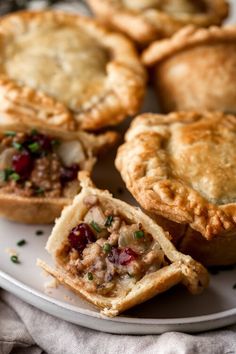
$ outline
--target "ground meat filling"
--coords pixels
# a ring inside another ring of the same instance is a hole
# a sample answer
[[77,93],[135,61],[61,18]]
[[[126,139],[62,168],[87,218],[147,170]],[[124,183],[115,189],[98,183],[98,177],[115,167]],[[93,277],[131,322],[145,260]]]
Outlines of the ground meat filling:
[[73,276],[80,276],[84,280],[84,285],[87,291],[109,296],[115,296],[123,291],[127,292],[131,286],[139,280],[146,274],[154,272],[168,264],[163,251],[153,237],[144,230],[141,223],[132,223],[114,209],[106,208],[101,204],[96,196],[90,195],[84,199],[84,203],[88,209],[84,219],[75,227],[70,232],[62,248],[57,255],[60,261]]
[[[79,190],[79,183],[77,179],[79,168],[78,158],[75,163],[72,162],[69,166],[64,164],[63,157],[59,153],[63,147],[69,144],[62,141],[40,133],[34,130],[29,133],[9,131],[4,133],[0,138],[0,188],[1,192],[13,194],[25,197],[49,197],[53,198],[64,197],[73,197]],[[74,146],[79,143],[75,141]]]

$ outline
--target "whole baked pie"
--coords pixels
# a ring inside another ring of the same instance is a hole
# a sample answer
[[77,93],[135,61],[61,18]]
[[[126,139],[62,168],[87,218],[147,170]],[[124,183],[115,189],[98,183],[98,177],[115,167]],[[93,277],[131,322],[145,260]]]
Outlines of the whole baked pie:
[[171,36],[177,31],[188,24],[193,24],[200,27],[204,27],[212,25],[219,25],[228,14],[228,2],[224,0],[137,0],[87,0],[95,14],[105,23],[123,32],[140,44],[146,44],[156,39]]
[[236,92],[235,88],[236,72],[236,26],[221,27],[211,27],[208,29],[198,29],[190,26],[181,30],[170,39],[154,42],[143,54],[143,62],[149,66],[154,66],[154,78],[160,103],[164,112],[179,111],[184,110],[190,111],[217,110],[229,113],[236,113]]
[[93,20],[88,18],[61,12],[46,11],[44,12],[20,12],[1,18],[0,25],[1,53],[0,58],[0,114],[2,119],[9,116],[25,122],[43,123],[45,125],[70,129],[96,130],[105,126],[117,124],[129,114],[134,114],[140,106],[145,90],[145,72],[139,60],[132,43],[121,35],[107,31]]
[[112,132],[108,132],[97,136],[82,131],[74,132],[66,132],[53,129],[40,128],[34,129],[33,126],[27,126],[20,123],[16,125],[14,121],[14,129],[12,125],[0,126],[0,215],[12,220],[25,223],[33,223],[37,224],[54,222],[55,218],[59,216],[64,206],[70,204],[74,197],[80,190],[80,185],[77,179],[78,172],[81,170],[91,171],[99,152],[110,148],[116,140],[116,134]]
[[189,256],[184,255],[177,251],[169,239],[169,235],[150,218],[140,210],[112,197],[109,192],[96,189],[86,175],[82,172],[82,180],[83,188],[80,194],[74,198],[73,204],[65,208],[61,216],[58,220],[47,243],[46,249],[52,255],[57,266],[56,270],[39,259],[38,265],[56,278],[59,282],[64,284],[101,309],[103,314],[112,317],[127,309],[145,301],[179,283],[183,283],[194,294],[201,292],[208,283],[208,275],[206,270]]
[[[230,259],[224,263],[230,263],[233,257],[236,262],[235,242],[236,236],[236,181],[235,177],[236,171],[236,116],[210,112],[201,113],[182,112],[165,115],[145,114],[135,119],[126,135],[125,143],[119,148],[116,160],[116,165],[127,187],[144,209],[153,214],[161,216],[176,223],[187,225],[201,236],[208,240],[212,240],[215,249],[219,249],[222,255],[222,247],[228,248],[232,247]],[[198,249],[198,244],[190,239],[194,236],[188,233],[188,246],[186,241],[182,249],[189,249],[192,242],[192,248]],[[182,235],[174,235],[178,243],[186,233],[183,227],[181,231]],[[210,245],[212,241],[208,241],[209,247],[208,251],[211,251]]]

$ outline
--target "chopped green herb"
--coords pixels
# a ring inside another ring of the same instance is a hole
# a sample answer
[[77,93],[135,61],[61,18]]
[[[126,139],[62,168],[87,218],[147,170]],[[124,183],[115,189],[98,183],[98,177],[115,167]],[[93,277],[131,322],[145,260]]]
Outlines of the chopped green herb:
[[17,255],[12,255],[11,257],[11,261],[14,263],[19,264],[20,262]]
[[35,192],[37,195],[40,195],[44,193],[44,189],[40,187],[36,189]]
[[12,145],[15,149],[20,150],[22,149],[22,144],[15,142],[13,142]]
[[37,142],[35,142],[28,145],[28,146],[30,150],[30,151],[34,153],[39,151],[40,147],[40,144]]
[[19,246],[20,247],[25,245],[26,243],[27,242],[23,239],[17,242],[17,246]]
[[44,234],[45,233],[41,230],[38,230],[34,233],[38,236],[40,236]]
[[0,172],[0,178],[1,180],[6,182],[6,180],[7,182],[10,176],[14,171],[10,169],[6,169],[1,171]]
[[9,174],[11,175],[9,176],[11,180],[16,181],[16,182],[20,180],[20,178],[21,178],[19,174],[15,173],[11,173],[13,174]]
[[98,224],[94,221],[93,220],[90,224],[96,232],[100,233],[102,230]]
[[59,146],[60,145],[60,141],[56,139],[53,139],[51,142],[52,146],[55,147]]
[[31,131],[31,135],[37,135],[38,133],[39,132],[35,129],[32,129]]
[[109,243],[105,243],[103,247],[104,252],[109,253],[111,250],[111,245]]
[[12,137],[16,136],[16,132],[14,131],[6,131],[5,134],[6,136],[11,137]]
[[140,239],[144,237],[144,232],[141,230],[136,231],[134,232],[134,236],[136,239]]
[[105,225],[106,227],[110,227],[113,221],[113,216],[111,215],[109,215],[106,220]]
[[90,271],[87,275],[88,276],[88,280],[92,281],[93,279],[93,275]]

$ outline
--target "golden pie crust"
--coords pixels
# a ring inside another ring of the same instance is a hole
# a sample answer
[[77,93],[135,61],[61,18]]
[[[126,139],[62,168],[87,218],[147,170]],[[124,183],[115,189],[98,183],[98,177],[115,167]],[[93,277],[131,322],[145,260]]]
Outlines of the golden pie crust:
[[236,26],[218,27],[211,27],[208,29],[199,29],[189,26],[176,33],[173,37],[169,39],[154,42],[148,49],[144,51],[142,58],[145,65],[149,66],[154,65],[154,79],[158,95],[163,111],[167,113],[173,111],[191,111],[216,110],[236,114],[236,92],[234,84],[236,77]]
[[177,223],[188,224],[193,229],[199,232],[207,239],[212,239],[215,235],[220,235],[235,229],[236,223],[236,146],[235,142],[236,136],[236,117],[232,115],[225,115],[221,113],[208,112],[202,113],[182,112],[167,115],[147,114],[136,117],[126,135],[125,142],[119,149],[116,159],[116,165],[127,187],[144,209],[151,213],[162,216]]
[[[208,284],[208,274],[204,267],[195,261],[189,256],[184,255],[177,251],[173,245],[169,240],[169,235],[150,218],[139,209],[131,206],[115,198],[107,191],[103,191],[95,188],[85,173],[81,173],[80,177],[82,181],[82,190],[80,194],[74,198],[73,204],[64,209],[60,218],[58,219],[46,246],[47,251],[51,254],[58,268],[49,266],[43,260],[38,260],[37,264],[54,277],[61,283],[67,286],[76,293],[101,309],[101,313],[111,317],[117,316],[118,314],[167,290],[171,287],[179,283],[183,283],[191,293],[196,294],[201,292]],[[126,216],[130,221],[141,223],[145,231],[151,234],[159,244],[161,248],[170,262],[170,264],[152,273],[147,274],[122,295],[118,294],[112,297],[107,296],[96,293],[89,293],[83,285],[82,279],[78,276],[74,276],[67,271],[61,265],[57,258],[58,251],[63,243],[67,238],[70,231],[83,217],[86,212],[86,209],[83,203],[84,197],[93,195],[98,197],[100,202],[105,204],[113,208],[122,215]]]
[[206,27],[212,25],[220,25],[227,16],[229,11],[229,6],[227,1],[223,0],[204,0],[200,1],[188,0],[86,0],[96,15],[105,23],[116,29],[125,33],[136,42],[143,45],[149,43],[158,38],[170,37],[178,30],[187,25],[192,24],[201,27]]
[[[59,198],[40,197],[27,197],[5,192],[0,187],[0,215],[5,218],[17,222],[29,224],[49,224],[54,222],[56,218],[60,216],[61,212],[64,207],[72,202],[72,198],[67,198],[63,197]],[[97,160],[97,155],[110,149],[116,142],[118,137],[116,133],[109,131],[100,135],[96,135],[82,131],[73,132],[51,129],[45,127],[37,128],[39,132],[61,140],[62,142],[67,141],[77,141],[80,143],[86,158],[81,164],[80,168],[89,172],[91,172]],[[13,130],[16,132],[29,132],[36,126],[30,125],[25,125],[20,122],[17,123],[13,120],[8,119],[8,121],[0,122],[0,134],[7,132],[5,131]]]
[[68,129],[75,129],[96,130],[106,126],[118,124],[129,114],[134,114],[138,110],[144,96],[146,76],[137,54],[131,42],[122,36],[108,31],[91,19],[63,12],[44,11],[40,12],[20,12],[3,17],[0,21],[1,54],[0,58],[0,112],[2,117],[15,117],[23,122],[39,121],[46,125]]

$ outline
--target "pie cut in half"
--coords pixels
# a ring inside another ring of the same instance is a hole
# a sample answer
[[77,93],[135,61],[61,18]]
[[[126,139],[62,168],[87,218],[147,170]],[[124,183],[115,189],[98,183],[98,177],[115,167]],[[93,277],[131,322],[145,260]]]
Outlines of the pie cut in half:
[[148,47],[144,52],[142,58],[145,65],[154,67],[154,80],[158,97],[162,110],[166,113],[174,111],[191,111],[218,110],[227,113],[236,113],[236,92],[234,83],[236,79],[236,26],[216,27],[211,27],[207,29],[198,29],[192,26],[189,26],[176,33],[172,38],[155,42]]
[[105,23],[118,30],[126,34],[136,42],[142,45],[148,44],[154,40],[171,36],[178,30],[187,25],[192,24],[201,27],[206,27],[212,25],[220,25],[227,16],[229,11],[228,1],[222,0],[137,0],[86,0],[96,15]]
[[61,12],[43,11],[41,12],[18,12],[0,19],[0,29],[1,50],[0,59],[0,111],[1,117],[9,117],[19,119],[24,123],[38,122],[58,128],[92,130],[97,130],[103,127],[117,124],[123,120],[127,115],[136,113],[142,101],[144,95],[146,78],[145,71],[131,42],[123,36],[106,30],[92,19]]
[[204,267],[191,258],[178,252],[169,240],[169,235],[159,226],[139,209],[129,205],[122,201],[113,198],[109,192],[96,189],[91,183],[84,171],[80,176],[83,188],[80,194],[75,197],[72,205],[65,208],[58,220],[47,243],[46,249],[52,256],[58,268],[51,267],[41,260],[37,260],[38,265],[62,283],[99,308],[104,315],[112,317],[167,290],[176,284],[183,283],[191,293],[196,294],[201,292],[208,284],[208,274]]
[[12,125],[9,121],[7,125],[0,125],[0,215],[11,220],[24,223],[35,224],[44,224],[54,222],[55,218],[59,216],[64,206],[70,204],[75,196],[80,190],[80,185],[77,179],[78,172],[81,170],[91,171],[96,159],[98,153],[110,148],[115,142],[117,138],[116,133],[108,132],[97,136],[92,134],[81,131],[73,132],[67,132],[42,128],[34,129],[21,123]]
[[[126,135],[125,143],[119,148],[116,160],[116,165],[129,190],[145,210],[153,214],[158,215],[177,223],[189,225],[192,229],[199,232],[205,239],[210,240],[234,232],[236,238],[236,146],[235,142],[236,136],[236,116],[213,112],[198,113],[186,112],[180,112],[167,115],[147,114],[136,117]],[[224,242],[228,243],[228,237]]]

